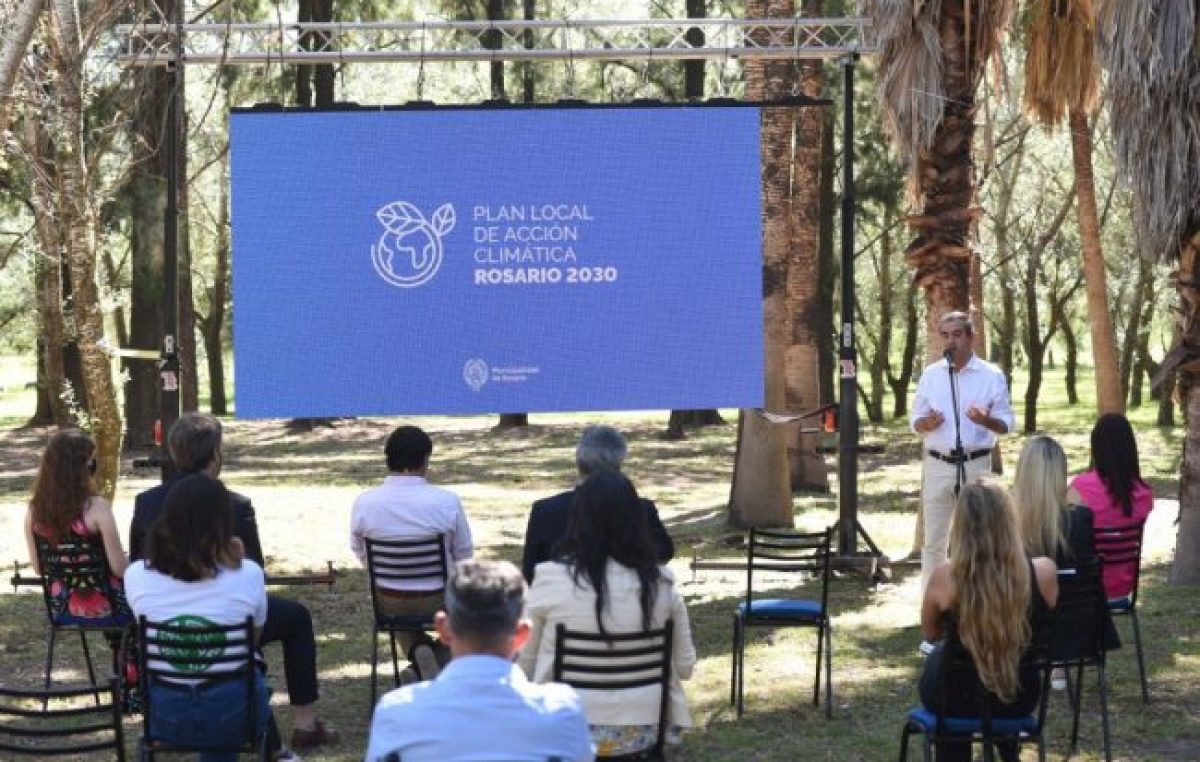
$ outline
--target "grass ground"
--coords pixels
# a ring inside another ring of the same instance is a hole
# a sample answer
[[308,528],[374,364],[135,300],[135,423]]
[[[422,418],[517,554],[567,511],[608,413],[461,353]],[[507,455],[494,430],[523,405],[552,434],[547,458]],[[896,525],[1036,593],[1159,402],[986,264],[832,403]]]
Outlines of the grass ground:
[[[436,442],[431,479],[460,493],[467,509],[481,554],[517,560],[530,501],[561,489],[572,480],[572,446],[584,421],[613,422],[631,437],[630,474],[644,494],[656,500],[680,551],[672,565],[688,603],[700,660],[687,691],[698,727],[672,755],[674,760],[882,760],[895,758],[903,715],[916,700],[917,593],[915,569],[900,568],[891,582],[873,588],[858,578],[836,579],[831,591],[835,636],[833,720],[810,705],[814,638],[800,631],[755,632],[748,651],[747,714],[739,721],[728,705],[730,617],[744,583],[736,572],[690,572],[688,565],[694,546],[705,557],[734,556],[724,522],[735,435],[734,425],[696,430],[685,441],[663,441],[666,414],[535,415],[529,429],[493,432],[494,418],[421,418]],[[287,433],[280,421],[228,423],[225,480],[253,498],[271,572],[317,569],[330,559],[342,573],[334,590],[295,587],[276,591],[302,599],[314,612],[320,639],[321,711],[343,732],[343,744],[311,759],[361,760],[368,725],[369,621],[365,578],[347,548],[350,502],[382,477],[382,441],[397,421],[359,419],[301,436]],[[1111,711],[1116,758],[1126,760],[1199,760],[1200,745],[1200,588],[1167,587],[1165,577],[1174,543],[1180,431],[1152,427],[1152,410],[1135,411],[1145,472],[1161,499],[1150,523],[1141,608],[1153,700],[1147,708],[1138,697],[1132,648],[1111,656]],[[889,556],[902,557],[909,549],[918,495],[917,442],[899,423],[867,428],[864,438],[884,444],[883,453],[863,456],[860,463],[860,520]],[[0,429],[0,561],[26,558],[19,525],[46,430]],[[44,655],[44,617],[39,596],[6,591],[0,595],[0,671],[6,682],[35,683]],[[1039,426],[1061,438],[1075,469],[1085,467],[1090,407],[1067,408],[1049,387]],[[836,494],[805,494],[795,497],[796,524],[816,528],[833,522],[837,512]],[[127,526],[134,494],[154,483],[157,475],[126,464],[115,504],[120,524]],[[1090,683],[1078,760],[1099,759],[1099,724]],[[1063,695],[1054,695],[1050,713],[1050,759],[1064,759],[1067,709]],[[268,649],[276,692],[276,709],[285,730],[290,724],[277,651]],[[67,642],[56,675],[64,680],[80,676],[78,646]],[[0,409],[12,426],[21,414],[11,385],[0,396]],[[1009,475],[1021,440],[1010,437],[1004,446]],[[132,719],[127,726],[135,739],[139,728]]]

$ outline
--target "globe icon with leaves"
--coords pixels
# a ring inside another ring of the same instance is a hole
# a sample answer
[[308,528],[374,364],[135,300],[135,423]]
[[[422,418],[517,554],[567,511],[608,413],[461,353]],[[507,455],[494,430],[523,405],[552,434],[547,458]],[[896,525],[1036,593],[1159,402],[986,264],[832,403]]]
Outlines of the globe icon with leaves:
[[376,216],[385,229],[379,240],[372,248],[372,262],[377,273],[387,282],[403,288],[420,286],[429,281],[438,272],[444,256],[443,237],[454,228],[456,221],[454,207],[448,203],[442,205],[428,218],[414,205],[406,201],[395,201],[377,209]]
[[[223,655],[228,641],[223,633],[193,633],[163,630],[157,636],[161,642],[158,654],[169,663],[173,669],[185,673],[198,673],[208,670],[211,666],[211,659]],[[215,623],[205,617],[190,615],[181,615],[168,620],[166,624],[183,629],[213,627]],[[208,661],[200,661],[201,657]]]

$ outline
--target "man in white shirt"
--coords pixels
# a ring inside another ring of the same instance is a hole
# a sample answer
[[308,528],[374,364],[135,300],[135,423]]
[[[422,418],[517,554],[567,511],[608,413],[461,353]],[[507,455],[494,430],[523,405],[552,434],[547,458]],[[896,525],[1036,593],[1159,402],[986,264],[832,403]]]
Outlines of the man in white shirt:
[[435,622],[440,638],[450,646],[454,658],[436,680],[403,687],[385,695],[374,711],[365,762],[385,762],[396,757],[406,762],[442,762],[446,760],[477,760],[589,762],[595,758],[590,733],[579,698],[571,686],[555,683],[533,684],[512,660],[531,632],[529,622],[521,618],[526,588],[520,572],[509,562],[473,560],[458,564],[445,592],[445,611],[438,613]]
[[[973,353],[974,325],[967,313],[955,311],[943,316],[938,323],[938,331],[944,347],[944,359],[926,367],[919,380],[910,417],[911,429],[924,437],[923,451],[922,509],[924,515],[925,531],[921,557],[921,586],[922,592],[933,569],[946,559],[950,521],[957,499],[958,487],[990,471],[990,455],[998,436],[1013,429],[1014,419],[1008,391],[1002,371]],[[956,433],[955,402],[958,410]]]
[[[382,484],[361,494],[354,502],[351,518],[351,548],[365,566],[367,562],[365,540],[409,540],[443,536],[448,568],[460,560],[471,558],[473,551],[470,528],[458,497],[450,491],[428,484],[425,478],[433,446],[430,437],[417,426],[399,426],[388,438],[384,447],[389,473]],[[379,588],[384,613],[394,616],[433,616],[443,605],[442,585],[433,580],[417,580],[403,586],[381,581]],[[423,644],[415,655],[421,677],[428,679],[436,675],[437,666]],[[406,653],[422,640],[420,633],[400,632],[397,637]]]

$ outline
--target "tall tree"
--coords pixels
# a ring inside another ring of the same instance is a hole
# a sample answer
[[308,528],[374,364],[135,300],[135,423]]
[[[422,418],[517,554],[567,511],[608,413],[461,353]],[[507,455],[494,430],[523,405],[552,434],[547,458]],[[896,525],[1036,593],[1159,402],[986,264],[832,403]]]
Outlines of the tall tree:
[[1101,241],[1092,157],[1093,150],[1090,117],[1098,101],[1098,73],[1094,43],[1095,17],[1093,0],[1035,0],[1036,6],[1030,31],[1025,66],[1024,102],[1028,110],[1038,122],[1049,127],[1060,125],[1065,117],[1069,121],[1077,203],[1077,215],[1097,392],[1097,405],[1099,413],[1124,412],[1125,400],[1119,378],[1115,336],[1108,303],[1107,279]]
[[[976,177],[972,152],[975,132],[976,94],[987,62],[996,51],[1013,12],[1015,0],[941,0],[870,0],[869,6],[883,44],[880,66],[879,93],[891,137],[908,164],[910,191],[918,211],[907,219],[918,235],[907,247],[907,260],[914,269],[916,282],[926,291],[927,326],[949,310],[969,310],[969,283],[975,224],[980,212],[976,205]],[[927,356],[932,357],[940,353],[936,330],[927,331]]]
[[[763,307],[765,357],[764,402],[767,411],[782,411],[786,403],[785,379],[786,353],[790,340],[790,323],[787,307],[787,272],[789,257],[789,182],[792,133],[791,110],[784,108],[762,109],[761,148],[763,203]],[[793,524],[791,492],[784,428],[753,410],[741,410],[739,417],[737,447],[728,513],[729,524],[736,526],[789,526]],[[789,62],[753,60],[746,65],[746,93],[751,100],[763,100],[786,93],[790,66]],[[748,18],[787,17],[794,14],[794,5],[788,0],[752,0],[746,5]]]
[[[784,365],[785,405],[787,410],[801,412],[818,408],[821,402],[819,350],[819,332],[823,326],[819,316],[820,220],[822,214],[820,186],[822,135],[824,128],[823,109],[809,107],[795,110],[792,115],[793,131],[790,148],[791,165],[788,194],[790,253],[786,277],[785,302],[791,325]],[[791,489],[829,491],[828,471],[823,456],[817,453],[817,437],[805,433],[802,424],[789,427],[787,446]],[[814,60],[794,62],[792,76],[800,94],[816,99],[823,94],[825,79],[822,62]],[[822,0],[803,0],[802,13],[810,17],[820,17],[823,5]]]
[[10,95],[17,80],[20,64],[34,33],[44,5],[43,0],[20,0],[10,15],[6,14],[5,30],[0,38],[0,134],[8,130]]
[[1133,215],[1145,257],[1178,264],[1174,280],[1180,300],[1180,340],[1164,360],[1157,380],[1174,375],[1187,422],[1180,468],[1180,516],[1176,552],[1169,580],[1175,583],[1200,583],[1200,171],[1200,109],[1195,94],[1200,77],[1200,38],[1197,34],[1197,0],[1101,0],[1097,7],[1097,30],[1102,61],[1108,72],[1115,152],[1119,169],[1131,182],[1137,201]]

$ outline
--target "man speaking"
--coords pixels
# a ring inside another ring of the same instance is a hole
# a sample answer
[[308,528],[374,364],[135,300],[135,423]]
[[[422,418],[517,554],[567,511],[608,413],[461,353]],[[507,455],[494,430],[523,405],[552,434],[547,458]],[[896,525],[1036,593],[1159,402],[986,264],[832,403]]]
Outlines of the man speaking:
[[1001,369],[973,354],[974,326],[969,314],[953,310],[938,321],[938,332],[944,348],[943,358],[925,368],[918,383],[910,419],[911,430],[923,436],[922,508],[925,528],[921,557],[921,588],[922,592],[933,569],[946,558],[949,528],[959,488],[970,480],[990,470],[991,452],[998,435],[1011,431],[1014,421],[1008,390]]

